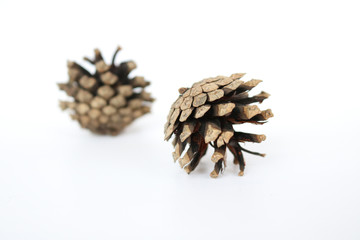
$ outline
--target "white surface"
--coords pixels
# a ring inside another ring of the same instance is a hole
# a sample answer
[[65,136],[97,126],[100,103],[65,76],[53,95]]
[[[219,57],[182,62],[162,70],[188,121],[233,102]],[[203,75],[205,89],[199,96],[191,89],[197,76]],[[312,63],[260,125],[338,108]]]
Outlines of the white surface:
[[[1,1],[0,6],[1,37],[0,42],[1,89],[0,100],[0,240],[46,239],[229,239],[360,239],[359,146],[359,65],[360,47],[358,1],[220,1],[222,3],[185,1],[176,3],[169,1],[108,1],[90,2],[62,1],[58,3],[25,1]],[[205,157],[197,169],[189,176],[171,161],[171,143],[163,142],[162,128],[169,108],[176,97],[178,88],[210,76],[229,75],[235,72],[248,72],[248,76],[265,80],[254,93],[263,89],[272,94],[262,108],[271,107],[276,116],[263,126],[241,126],[248,132],[265,133],[268,138],[263,144],[248,144],[248,149],[267,153],[266,159],[246,154],[247,165],[244,177],[237,177],[238,170],[230,159],[223,175],[214,180],[208,176],[212,169],[210,156]],[[153,107],[153,113],[137,121],[119,137],[107,137],[95,136],[82,129],[58,108],[58,100],[65,97],[57,88],[55,83],[67,81],[66,59],[81,61],[83,56],[92,56],[94,47],[99,47],[108,61],[118,43],[124,48],[117,60],[134,59],[139,66],[135,73],[153,81],[150,90],[157,99]]]

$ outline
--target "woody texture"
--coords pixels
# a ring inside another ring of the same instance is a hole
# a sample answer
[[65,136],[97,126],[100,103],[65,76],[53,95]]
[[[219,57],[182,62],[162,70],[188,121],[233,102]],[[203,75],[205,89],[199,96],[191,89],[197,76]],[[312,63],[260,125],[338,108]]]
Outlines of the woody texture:
[[265,140],[265,135],[259,135],[236,131],[234,130],[233,125],[246,123],[257,124],[264,124],[273,114],[270,109],[265,110],[261,110],[253,103],[261,103],[270,96],[267,92],[262,92],[253,96],[249,96],[249,91],[260,83],[262,80],[253,79],[249,81],[245,81],[239,80],[246,74],[239,73],[230,75],[230,77],[220,76],[212,78],[208,78],[193,84],[191,88],[179,88],[180,96],[173,104],[169,113],[165,127],[165,140],[169,140],[174,134],[173,144],[174,148],[173,157],[174,161],[178,161],[180,165],[188,174],[195,169],[206,152],[209,145],[215,149],[211,159],[214,164],[214,169],[209,176],[216,178],[226,165],[226,150],[228,149],[234,156],[234,164],[239,164],[240,171],[239,176],[244,175],[245,163],[243,152],[265,157],[265,155],[245,149],[240,143],[249,142],[259,143]]
[[137,67],[134,61],[123,62],[119,64],[115,64],[116,55],[122,49],[118,47],[114,54],[110,65],[106,64],[99,50],[95,49],[95,59],[83,58],[88,62],[95,66],[95,73],[92,73],[75,62],[69,61],[67,65],[69,80],[67,83],[62,83],[58,84],[59,88],[74,100],[70,101],[60,101],[60,106],[62,110],[70,109],[72,119],[76,120],[80,123],[81,127],[86,128],[95,133],[99,134],[118,135],[122,130],[136,119],[151,111],[149,102],[155,101],[145,89],[150,83],[143,78],[138,76],[129,79],[130,72]]

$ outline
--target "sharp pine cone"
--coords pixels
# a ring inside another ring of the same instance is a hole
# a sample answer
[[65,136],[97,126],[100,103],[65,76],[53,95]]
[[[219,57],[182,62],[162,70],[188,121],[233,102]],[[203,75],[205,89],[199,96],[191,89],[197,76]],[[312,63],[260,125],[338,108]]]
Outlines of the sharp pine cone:
[[63,109],[71,109],[73,113],[72,118],[78,121],[83,128],[87,128],[94,133],[116,135],[134,120],[150,111],[150,106],[146,103],[155,100],[143,89],[151,83],[140,77],[129,78],[129,73],[137,67],[134,61],[123,62],[117,66],[115,63],[116,54],[122,49],[119,46],[114,53],[111,65],[107,65],[104,61],[100,51],[96,48],[94,61],[84,57],[84,59],[94,65],[96,69],[94,74],[91,73],[77,63],[69,61],[67,65],[68,69],[69,81],[63,84],[58,84],[60,89],[65,91],[68,95],[74,98],[73,102],[65,101],[60,101],[60,107]]
[[[270,109],[262,111],[255,105],[248,105],[256,102],[260,103],[271,95],[264,92],[249,98],[248,92],[262,81],[254,79],[246,82],[239,79],[245,74],[241,73],[233,74],[229,77],[220,76],[213,78],[208,78],[196,83],[190,88],[179,88],[180,96],[171,107],[165,127],[165,140],[169,140],[174,133],[175,137],[173,143],[175,150],[173,153],[174,162],[179,159],[180,166],[188,173],[192,172],[197,166],[200,160],[205,155],[209,143],[215,150],[211,159],[215,164],[214,170],[210,174],[211,177],[217,177],[219,173],[226,166],[225,155],[227,147],[234,156],[234,163],[240,166],[240,176],[244,175],[245,162],[243,156],[243,152],[262,156],[266,155],[247,150],[240,146],[239,142],[255,142],[259,143],[265,139],[265,135],[258,135],[234,131],[233,124],[251,123],[256,124],[262,124],[273,115]],[[189,145],[187,152],[182,154],[187,145]]]

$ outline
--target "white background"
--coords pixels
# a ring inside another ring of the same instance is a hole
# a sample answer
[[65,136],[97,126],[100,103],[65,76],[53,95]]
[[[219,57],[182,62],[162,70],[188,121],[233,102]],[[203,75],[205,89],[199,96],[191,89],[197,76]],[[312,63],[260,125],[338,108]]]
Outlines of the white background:
[[[360,203],[359,110],[360,18],[358,1],[178,1],[63,1],[56,3],[48,1],[2,1],[0,3],[0,108],[0,240],[135,239],[360,239]],[[264,109],[271,107],[276,116],[263,126],[241,126],[244,131],[267,134],[267,140],[261,144],[246,144],[252,150],[267,153],[266,159],[246,154],[247,165],[244,177],[237,177],[238,166],[234,166],[230,157],[226,171],[215,180],[208,177],[213,167],[208,154],[192,174],[188,175],[171,161],[172,144],[163,140],[163,127],[170,106],[177,96],[177,89],[207,77],[232,74],[236,72],[247,72],[246,79],[257,78],[265,81],[252,92],[267,91],[273,95],[260,106]],[[58,108],[58,99],[65,99],[65,95],[57,89],[56,83],[67,81],[66,59],[82,62],[82,56],[92,57],[94,47],[100,48],[109,62],[118,43],[122,48],[117,61],[134,59],[139,67],[133,74],[144,76],[153,83],[148,89],[157,100],[153,106],[152,113],[136,121],[118,137],[96,136],[81,128]]]

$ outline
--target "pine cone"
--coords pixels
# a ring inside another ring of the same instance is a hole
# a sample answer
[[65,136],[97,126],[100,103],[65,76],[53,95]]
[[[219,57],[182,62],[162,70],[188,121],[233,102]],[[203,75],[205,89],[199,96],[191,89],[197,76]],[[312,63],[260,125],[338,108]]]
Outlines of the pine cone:
[[128,125],[137,118],[151,111],[150,106],[146,103],[155,100],[143,89],[151,83],[140,77],[129,78],[129,73],[137,67],[134,61],[123,62],[117,66],[115,63],[116,54],[122,49],[118,47],[113,56],[111,65],[106,64],[99,50],[95,48],[95,59],[91,60],[85,57],[84,59],[94,65],[96,69],[94,74],[91,73],[77,63],[69,61],[67,65],[68,69],[69,81],[65,83],[58,84],[59,88],[67,93],[67,95],[73,97],[75,101],[60,101],[60,106],[63,110],[68,109],[72,110],[72,118],[78,121],[83,128],[87,128],[95,133],[104,134],[117,135]]
[[[179,160],[180,165],[188,174],[196,168],[200,160],[205,155],[209,143],[215,150],[211,159],[215,164],[214,169],[209,176],[216,178],[226,165],[226,149],[227,147],[234,156],[234,163],[240,166],[240,176],[244,175],[245,162],[243,156],[243,152],[261,156],[266,155],[247,150],[240,146],[238,142],[255,142],[259,143],[265,140],[265,135],[258,135],[234,131],[232,124],[252,123],[255,124],[262,124],[273,115],[270,109],[262,111],[255,105],[248,105],[257,102],[262,103],[262,101],[270,96],[268,93],[262,92],[256,96],[249,97],[248,92],[262,81],[255,79],[245,82],[239,79],[245,74],[241,73],[233,74],[229,77],[221,76],[205,79],[196,83],[190,88],[179,88],[180,97],[173,104],[169,113],[165,127],[165,140],[169,140],[174,132],[175,137],[173,143],[175,150],[173,154],[174,161]],[[181,156],[188,143],[189,145],[187,152]]]

